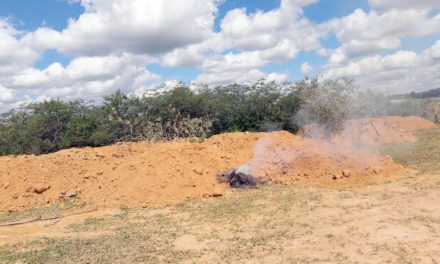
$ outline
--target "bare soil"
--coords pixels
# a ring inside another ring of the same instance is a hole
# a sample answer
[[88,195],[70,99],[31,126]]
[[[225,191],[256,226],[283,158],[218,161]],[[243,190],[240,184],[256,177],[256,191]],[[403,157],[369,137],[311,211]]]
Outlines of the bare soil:
[[[180,202],[188,198],[224,195],[228,190],[226,185],[217,183],[215,175],[219,172],[232,167],[248,166],[262,182],[273,182],[299,186],[315,186],[336,187],[350,185],[358,185],[386,180],[404,175],[412,172],[395,163],[392,159],[355,146],[350,141],[344,142],[338,141],[328,142],[321,139],[311,139],[281,131],[270,133],[231,133],[214,136],[201,143],[197,140],[188,140],[154,143],[145,142],[116,144],[111,146],[95,148],[69,149],[46,155],[36,156],[9,156],[0,158],[0,210],[17,211],[49,205],[72,205],[84,208],[113,208],[121,206],[149,207]],[[394,132],[396,126],[408,136],[396,136],[395,141],[412,140],[416,130],[431,128],[435,125],[417,117],[399,118],[391,117],[379,122],[375,118],[374,123],[381,123],[381,133],[387,129]],[[370,132],[365,130],[365,139],[369,138]]]
[[132,209],[122,216],[115,216],[111,210],[61,219],[55,226],[42,222],[1,229],[0,263],[434,263],[440,263],[440,205],[438,198],[440,179],[432,175],[420,175],[399,179],[392,182],[352,188],[336,189],[271,185],[255,190],[233,192],[219,199],[199,199],[172,206],[150,209]]

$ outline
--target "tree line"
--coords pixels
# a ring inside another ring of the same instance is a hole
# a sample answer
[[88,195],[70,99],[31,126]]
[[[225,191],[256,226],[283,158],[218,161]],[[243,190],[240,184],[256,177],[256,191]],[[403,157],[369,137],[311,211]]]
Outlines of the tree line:
[[119,91],[109,96],[104,97],[100,104],[81,100],[66,102],[57,99],[32,103],[2,114],[0,118],[0,155],[21,154],[44,154],[71,147],[100,146],[107,145],[120,141],[155,140],[168,140],[178,138],[196,137],[201,139],[224,132],[239,131],[259,131],[284,130],[295,132],[304,124],[310,122],[317,122],[324,125],[330,132],[340,129],[342,121],[352,113],[352,100],[355,89],[354,83],[346,79],[340,79],[319,81],[317,77],[294,82],[278,83],[261,81],[251,84],[236,84],[192,90],[188,85],[182,84],[168,91],[151,96],[129,96]]

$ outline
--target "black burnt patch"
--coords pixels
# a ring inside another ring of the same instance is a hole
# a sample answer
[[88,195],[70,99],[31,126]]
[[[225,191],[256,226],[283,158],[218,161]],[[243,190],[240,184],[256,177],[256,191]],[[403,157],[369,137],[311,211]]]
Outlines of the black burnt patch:
[[220,172],[217,176],[217,181],[220,183],[228,183],[230,187],[235,188],[254,188],[258,186],[259,182],[255,177],[250,174],[239,171],[238,169],[233,168]]

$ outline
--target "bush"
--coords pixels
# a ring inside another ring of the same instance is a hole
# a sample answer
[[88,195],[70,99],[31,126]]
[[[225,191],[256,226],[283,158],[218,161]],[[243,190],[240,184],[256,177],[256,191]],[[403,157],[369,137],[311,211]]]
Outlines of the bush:
[[305,80],[298,85],[298,89],[301,102],[301,108],[298,112],[296,117],[299,124],[316,123],[324,128],[325,132],[329,135],[337,132],[343,128],[343,124],[352,110],[352,102],[355,89],[354,82],[348,79],[343,78],[339,79],[329,79],[321,81],[317,79]]
[[202,89],[196,92],[183,84],[167,92],[148,97],[128,96],[119,91],[109,96],[104,97],[103,103],[99,105],[83,101],[65,102],[56,100],[34,103],[2,115],[0,119],[0,155],[15,154],[41,154],[56,151],[64,148],[107,145],[120,141],[153,140],[166,140],[192,137],[205,138],[215,134],[231,131],[267,131],[283,129],[295,133],[304,122],[317,122],[326,126],[329,131],[336,131],[340,126],[341,122],[346,116],[353,84],[344,79],[320,81],[316,78],[295,83],[288,82],[281,84],[262,81],[247,85],[236,84]]

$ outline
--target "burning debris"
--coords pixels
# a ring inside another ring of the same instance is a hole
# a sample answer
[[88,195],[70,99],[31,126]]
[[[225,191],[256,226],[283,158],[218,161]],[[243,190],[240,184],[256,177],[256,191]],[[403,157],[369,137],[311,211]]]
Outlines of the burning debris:
[[233,188],[255,188],[260,183],[255,177],[250,174],[249,169],[245,166],[243,166],[236,169],[237,168],[232,168],[225,171],[220,172],[217,176],[217,181],[220,183],[229,183],[229,186]]

